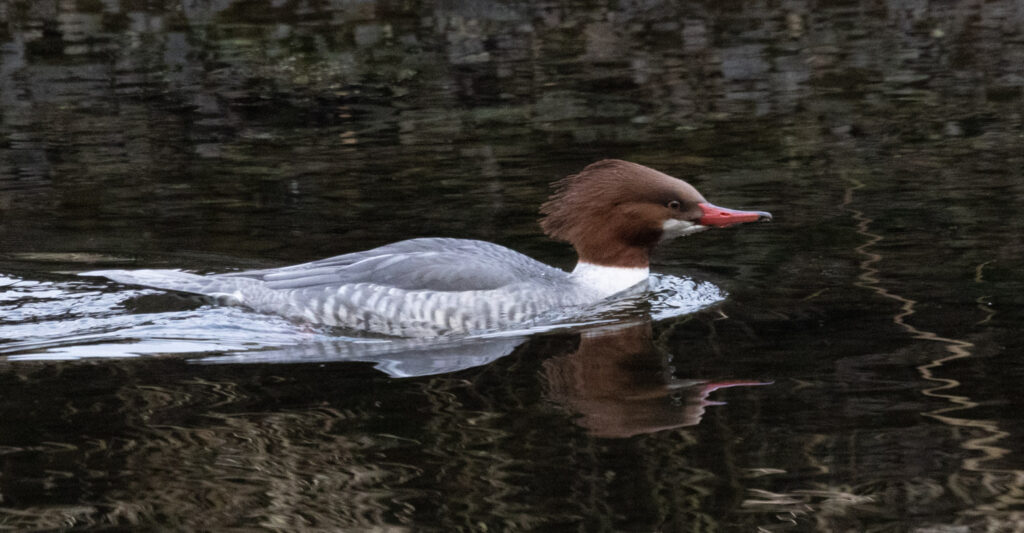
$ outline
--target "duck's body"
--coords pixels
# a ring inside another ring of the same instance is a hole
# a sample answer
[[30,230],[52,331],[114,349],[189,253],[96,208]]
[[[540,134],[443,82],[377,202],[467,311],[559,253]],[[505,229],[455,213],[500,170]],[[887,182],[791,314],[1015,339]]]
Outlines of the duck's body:
[[403,241],[368,250],[281,268],[205,276],[172,270],[129,270],[90,272],[118,282],[206,295],[227,303],[312,322],[398,336],[427,336],[506,329],[532,320],[547,312],[596,302],[619,291],[581,283],[571,274],[544,264],[505,247],[478,240],[438,238],[423,238]]
[[718,226],[771,218],[768,213],[731,211],[711,206],[689,184],[643,166],[612,159],[589,165],[584,171],[559,182],[557,191],[542,208],[544,230],[553,237],[573,243],[581,259],[572,273],[546,265],[500,245],[476,240],[437,238],[412,239],[358,252],[288,267],[205,276],[170,270],[101,271],[88,273],[124,283],[206,295],[261,311],[317,323],[400,336],[425,336],[498,330],[528,324],[549,314],[589,305],[647,282],[650,252],[658,242]]

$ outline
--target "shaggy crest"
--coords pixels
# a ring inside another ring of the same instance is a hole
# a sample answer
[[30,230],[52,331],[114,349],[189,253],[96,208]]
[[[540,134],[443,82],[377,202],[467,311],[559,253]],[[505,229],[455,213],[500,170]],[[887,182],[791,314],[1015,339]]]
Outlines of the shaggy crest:
[[[650,251],[662,236],[662,223],[666,218],[697,219],[702,215],[696,204],[705,201],[699,193],[687,183],[645,166],[620,160],[602,160],[588,166],[580,172],[555,182],[553,195],[541,207],[541,227],[550,238],[572,243],[583,261],[606,264],[646,266]],[[674,211],[667,207],[673,201],[679,202],[679,208]]]

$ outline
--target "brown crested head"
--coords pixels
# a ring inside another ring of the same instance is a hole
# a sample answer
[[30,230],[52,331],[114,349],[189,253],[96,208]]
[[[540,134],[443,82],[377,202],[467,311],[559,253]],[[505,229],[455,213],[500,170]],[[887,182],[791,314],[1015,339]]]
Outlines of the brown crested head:
[[[624,267],[647,267],[653,247],[664,238],[685,234],[679,227],[707,229],[697,225],[704,213],[700,205],[707,202],[695,188],[683,181],[642,165],[625,161],[609,159],[594,163],[577,173],[554,183],[555,193],[541,206],[541,227],[550,238],[571,243],[576,249],[581,261],[598,265]],[[665,234],[667,227],[673,227],[674,236]]]

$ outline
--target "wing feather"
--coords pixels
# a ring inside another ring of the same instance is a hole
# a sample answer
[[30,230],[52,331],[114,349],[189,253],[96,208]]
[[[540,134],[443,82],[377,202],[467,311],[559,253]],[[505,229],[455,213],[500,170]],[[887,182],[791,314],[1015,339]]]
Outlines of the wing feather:
[[460,291],[465,290],[490,290],[526,281],[561,280],[568,274],[504,247],[482,241],[459,239],[425,238],[398,242],[366,251],[347,254],[289,267],[242,272],[222,275],[226,277],[240,277],[264,280],[271,289],[299,289],[358,283],[369,283],[408,290]]

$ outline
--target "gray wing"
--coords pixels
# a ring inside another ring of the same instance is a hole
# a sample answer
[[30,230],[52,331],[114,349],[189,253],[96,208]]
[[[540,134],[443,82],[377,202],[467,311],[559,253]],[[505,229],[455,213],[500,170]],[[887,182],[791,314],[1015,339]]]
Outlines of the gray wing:
[[525,281],[562,280],[567,274],[505,247],[482,241],[462,239],[424,238],[398,242],[366,251],[347,254],[284,268],[251,271],[221,275],[225,277],[240,277],[264,280],[271,289],[298,289],[357,283],[369,283],[409,290],[431,290],[444,291],[467,290],[490,290]]

